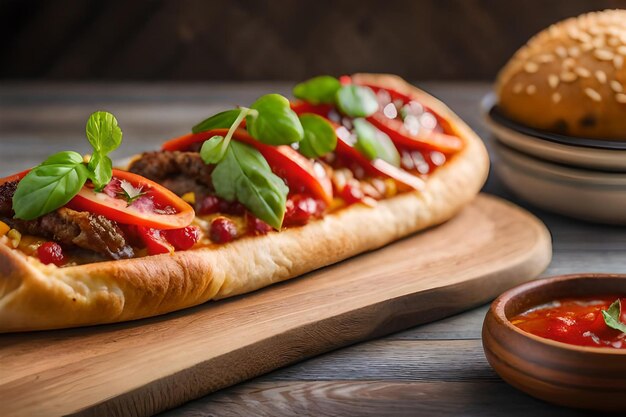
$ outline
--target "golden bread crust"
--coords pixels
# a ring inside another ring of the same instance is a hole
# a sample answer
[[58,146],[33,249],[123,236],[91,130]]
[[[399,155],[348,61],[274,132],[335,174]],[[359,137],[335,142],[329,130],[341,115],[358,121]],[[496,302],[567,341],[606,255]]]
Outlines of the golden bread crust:
[[580,137],[626,140],[626,29],[626,10],[608,10],[600,12],[589,13],[554,24],[531,38],[526,45],[519,49],[499,73],[496,84],[499,108],[511,119],[534,128]]
[[4,278],[0,290],[0,332],[61,328],[132,320],[166,313],[206,302],[252,291],[342,260],[362,252],[375,249],[407,235],[445,221],[454,215],[476,195],[486,178],[489,166],[488,157],[482,142],[472,130],[443,104],[397,77],[388,75],[356,74],[354,79],[391,88],[416,96],[428,106],[449,120],[466,144],[463,150],[427,179],[424,191],[407,193],[382,201],[374,208],[355,204],[307,225],[261,236],[247,237],[217,247],[177,252],[171,254],[61,268],[43,265],[38,261],[0,244],[0,275]]

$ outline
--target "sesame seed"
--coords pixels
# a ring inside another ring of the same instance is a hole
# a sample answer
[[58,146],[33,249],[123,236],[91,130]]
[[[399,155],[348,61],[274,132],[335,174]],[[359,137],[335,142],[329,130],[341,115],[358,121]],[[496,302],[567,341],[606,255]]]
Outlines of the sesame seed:
[[581,67],[577,67],[575,70],[576,73],[582,78],[587,78],[591,76],[591,75],[590,71],[585,68]]
[[594,46],[590,43],[584,43],[581,47],[582,51],[587,52],[588,52],[594,49]]
[[550,54],[543,54],[537,57],[537,58],[540,63],[546,63],[554,61],[554,55]]
[[528,95],[532,95],[535,94],[536,90],[537,90],[535,85],[531,84],[526,87],[526,92]]
[[556,54],[560,57],[562,58],[566,58],[567,56],[567,50],[562,46],[558,46],[555,50]]
[[596,36],[591,42],[592,45],[596,48],[602,48],[605,46],[605,42],[604,37]]
[[609,46],[616,46],[620,44],[620,40],[619,39],[615,37],[611,37],[607,42]]
[[588,33],[584,32],[580,32],[579,35],[578,40],[582,43],[591,43],[589,42],[593,39],[592,38]]
[[608,61],[613,60],[614,56],[613,52],[610,51],[605,49],[596,49],[598,50],[594,51],[594,55],[597,59],[605,61]]
[[513,87],[513,91],[516,95],[517,94],[521,93],[523,89],[523,85],[520,83],[516,83]]
[[548,77],[548,82],[551,88],[557,88],[557,87],[559,83],[559,78],[558,76],[554,74],[550,74]]
[[552,101],[555,103],[559,103],[561,100],[561,94],[557,92],[556,92],[552,94]]
[[617,48],[617,52],[622,55],[626,55],[626,45],[622,45]]
[[623,87],[621,83],[616,80],[611,80],[610,82],[610,86],[613,91],[617,93],[619,93],[623,92]]
[[560,74],[560,79],[562,82],[566,82],[566,83],[575,81],[577,79],[577,75],[575,73],[566,71]]
[[613,59],[613,64],[616,69],[621,69],[623,65],[624,61],[624,57],[620,55],[616,55]]
[[626,104],[626,94],[620,93],[619,93],[615,95],[615,99],[620,103],[622,103]]
[[529,73],[534,73],[538,71],[539,67],[536,63],[532,62],[527,62],[524,66],[524,70]]
[[602,96],[595,90],[591,88],[585,88],[584,91],[586,95],[594,101],[599,102],[602,100]]
[[569,69],[573,68],[576,64],[576,62],[573,58],[569,57],[565,59],[564,59],[562,63],[562,65],[565,69]]
[[572,47],[570,47],[568,51],[569,55],[569,56],[574,57],[578,57],[580,54],[580,50],[578,47],[574,46]]
[[601,70],[597,70],[595,73],[596,78],[601,84],[605,84],[607,80],[607,77],[605,72]]

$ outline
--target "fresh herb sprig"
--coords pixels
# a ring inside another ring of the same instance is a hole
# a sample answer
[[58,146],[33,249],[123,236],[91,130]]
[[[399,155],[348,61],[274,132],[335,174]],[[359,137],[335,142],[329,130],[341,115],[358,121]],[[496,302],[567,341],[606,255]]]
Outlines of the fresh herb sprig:
[[335,106],[346,116],[354,118],[353,122],[356,136],[355,148],[369,159],[380,158],[396,166],[400,166],[400,156],[393,143],[386,134],[375,127],[364,119],[378,111],[379,105],[375,93],[368,87],[352,84],[344,85],[336,78],[329,76],[318,76],[295,86],[293,93],[295,97],[314,104],[331,104]]
[[620,320],[621,304],[620,299],[618,299],[606,310],[602,310],[603,317],[606,325],[611,328],[626,333],[626,324]]
[[367,117],[375,113],[378,109],[378,101],[374,92],[368,87],[352,84],[344,85],[336,78],[329,76],[318,76],[298,84],[294,87],[293,92],[295,97],[313,104],[333,104],[345,115],[351,117]]
[[97,190],[101,190],[110,182],[112,175],[112,163],[108,154],[119,147],[122,139],[122,132],[118,125],[116,118],[112,114],[105,112],[95,112],[89,117],[86,127],[87,138],[94,150],[88,163],[84,162],[83,158],[79,153],[72,151],[65,151],[54,154],[33,169],[19,182],[12,201],[16,219],[31,220],[53,211],[67,204],[77,194],[89,178]]
[[193,127],[192,132],[197,133],[220,128],[229,129],[225,136],[216,135],[205,141],[199,151],[204,163],[217,165],[212,173],[212,182],[217,196],[229,201],[238,200],[257,217],[276,229],[281,227],[286,207],[286,201],[289,190],[281,178],[275,175],[262,155],[252,147],[232,140],[234,134],[245,119],[248,134],[260,142],[274,146],[296,144],[303,155],[312,158],[324,155],[334,150],[337,139],[333,128],[324,118],[310,114],[299,116],[293,111],[287,98],[277,94],[268,94],[257,99],[249,108],[243,107],[218,113]]

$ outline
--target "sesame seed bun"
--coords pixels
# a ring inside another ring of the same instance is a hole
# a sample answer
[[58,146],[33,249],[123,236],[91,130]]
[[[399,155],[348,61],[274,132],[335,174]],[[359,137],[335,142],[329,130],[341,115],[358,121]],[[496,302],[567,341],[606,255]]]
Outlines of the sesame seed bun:
[[497,79],[496,90],[500,110],[511,119],[534,128],[580,137],[626,140],[626,45],[626,10],[607,10],[600,12],[593,12],[559,22],[540,32],[519,49],[500,72]]

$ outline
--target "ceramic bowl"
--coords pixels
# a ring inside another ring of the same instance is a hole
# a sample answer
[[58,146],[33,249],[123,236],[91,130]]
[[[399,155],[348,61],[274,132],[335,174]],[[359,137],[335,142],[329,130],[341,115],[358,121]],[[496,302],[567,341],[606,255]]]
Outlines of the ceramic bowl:
[[610,171],[626,172],[626,141],[604,140],[579,138],[556,134],[531,128],[510,120],[500,113],[495,103],[495,95],[489,94],[483,99],[482,108],[484,119],[488,127],[497,140],[519,151],[545,160],[582,168]]
[[517,195],[536,206],[553,212],[589,221],[610,224],[626,224],[626,174],[622,173],[595,171],[565,166],[549,162],[524,154],[502,144],[495,143],[493,149],[497,158],[494,164],[494,169],[505,185]]
[[493,302],[484,321],[482,335],[484,351],[491,366],[505,381],[528,394],[551,403],[571,407],[607,411],[626,411],[626,350],[575,346],[539,337],[523,331],[512,324],[509,319],[531,308],[560,298],[611,294],[626,295],[626,275],[591,274],[562,276],[529,282],[507,291]]

